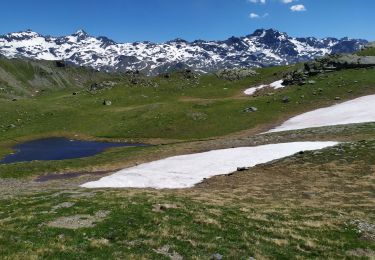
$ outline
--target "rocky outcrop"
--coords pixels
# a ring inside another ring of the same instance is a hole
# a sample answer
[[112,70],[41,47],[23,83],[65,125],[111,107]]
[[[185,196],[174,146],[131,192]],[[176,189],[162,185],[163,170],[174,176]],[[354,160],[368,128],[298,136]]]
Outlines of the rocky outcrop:
[[336,55],[329,55],[311,62],[306,62],[303,69],[296,70],[286,74],[284,77],[283,85],[303,85],[307,83],[307,79],[311,76],[314,76],[322,73],[326,73],[345,69],[366,68],[371,67],[375,67],[375,56],[359,56],[354,54],[350,54],[340,55],[334,54]]
[[105,82],[96,83],[96,82],[91,84],[89,87],[89,91],[93,91],[93,92],[105,89],[108,89],[113,87],[118,83],[111,81],[103,81]]
[[254,70],[246,68],[242,68],[238,69],[226,69],[218,71],[216,74],[217,77],[223,79],[232,81],[239,80],[240,80],[247,77],[254,76],[257,74]]

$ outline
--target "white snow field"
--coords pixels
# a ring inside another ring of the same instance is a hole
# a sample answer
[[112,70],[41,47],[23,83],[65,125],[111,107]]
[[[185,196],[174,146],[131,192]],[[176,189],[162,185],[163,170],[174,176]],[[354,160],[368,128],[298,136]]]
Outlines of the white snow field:
[[286,87],[283,84],[282,86],[283,80],[279,80],[267,85],[259,85],[259,86],[246,89],[244,92],[245,95],[252,95],[258,90],[262,89],[266,87],[270,87],[274,89],[278,89]]
[[328,126],[341,125],[357,123],[375,122],[375,112],[372,108],[375,103],[375,95],[368,95],[370,96],[365,96],[349,101],[338,104],[328,107],[319,109],[299,115],[288,120],[282,124],[282,125],[268,131],[268,133],[310,128]]
[[251,167],[263,163],[289,156],[301,151],[316,150],[336,145],[338,142],[295,142],[293,143],[286,143],[265,145],[253,147],[245,147],[217,150],[206,152],[172,157],[148,163],[125,169],[96,181],[85,183],[80,187],[91,188],[118,188],[122,187],[135,188],[153,188],[160,189],[189,188],[200,182],[204,179],[217,175],[227,174],[236,171],[237,167]]

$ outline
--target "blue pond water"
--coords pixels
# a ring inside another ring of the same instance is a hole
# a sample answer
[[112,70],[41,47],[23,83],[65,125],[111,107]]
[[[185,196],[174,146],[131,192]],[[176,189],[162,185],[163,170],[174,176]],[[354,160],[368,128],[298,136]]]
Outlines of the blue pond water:
[[144,144],[134,143],[123,143],[105,142],[72,140],[65,138],[55,137],[57,138],[48,138],[30,141],[18,144],[13,147],[15,151],[14,153],[7,156],[0,161],[1,164],[6,164],[18,162],[24,162],[38,160],[46,161],[49,160],[62,160],[86,157],[93,156],[103,152],[104,151],[109,148],[118,147],[143,146],[148,146]]

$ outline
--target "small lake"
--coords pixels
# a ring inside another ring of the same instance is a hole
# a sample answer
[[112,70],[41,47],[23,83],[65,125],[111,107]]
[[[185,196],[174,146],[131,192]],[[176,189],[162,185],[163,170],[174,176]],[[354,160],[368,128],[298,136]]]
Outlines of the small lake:
[[55,137],[53,138],[48,138],[35,140],[17,144],[13,148],[15,152],[0,160],[0,164],[6,164],[20,162],[27,162],[37,160],[43,161],[56,160],[62,160],[80,158],[93,156],[101,153],[107,149],[117,147],[128,147],[149,146],[145,144],[135,143],[105,142],[72,140],[65,138]]

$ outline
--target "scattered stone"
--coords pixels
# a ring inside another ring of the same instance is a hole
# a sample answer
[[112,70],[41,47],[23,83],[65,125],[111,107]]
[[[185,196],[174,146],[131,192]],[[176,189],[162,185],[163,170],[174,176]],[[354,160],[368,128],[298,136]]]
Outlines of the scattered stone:
[[289,103],[291,101],[290,97],[286,96],[285,95],[282,99],[282,102],[285,103]]
[[104,100],[103,103],[103,105],[107,106],[111,106],[112,104],[113,103],[109,100]]
[[179,208],[179,206],[175,204],[155,204],[154,206],[153,204],[153,208],[152,211],[156,212],[160,212],[170,209],[175,209]]
[[155,250],[154,251],[159,254],[163,255],[170,258],[172,260],[181,260],[184,258],[181,255],[176,252],[172,250],[171,249],[169,245],[166,245],[162,247]]
[[207,120],[206,119],[208,118],[208,115],[202,112],[192,111],[190,111],[186,113],[187,116],[191,118],[195,121]]
[[312,198],[316,197],[317,194],[314,192],[304,191],[306,192],[302,192],[303,199],[304,198],[309,199],[313,199]]
[[245,112],[250,113],[259,111],[258,110],[258,108],[254,107],[247,107],[249,108],[245,108],[244,111]]
[[335,97],[336,102],[337,101],[342,99],[339,97]]
[[237,171],[245,171],[250,169],[250,167],[237,167]]
[[96,83],[98,82],[92,83],[89,87],[89,91],[93,92],[98,91],[105,89],[109,89],[115,86],[118,83],[111,81],[103,81],[105,82]]
[[75,203],[69,202],[64,202],[62,203],[57,205],[53,207],[52,206],[52,211],[54,211],[58,209],[64,208],[68,208],[72,207]]
[[366,221],[360,220],[354,220],[350,222],[350,224],[356,227],[357,231],[360,236],[361,239],[369,241],[375,241],[375,224],[370,223]]
[[223,255],[219,254],[220,253],[216,253],[212,255],[210,259],[213,260],[222,260],[223,259]]
[[308,83],[312,85],[317,83],[315,82],[317,81],[312,80],[309,80]]

